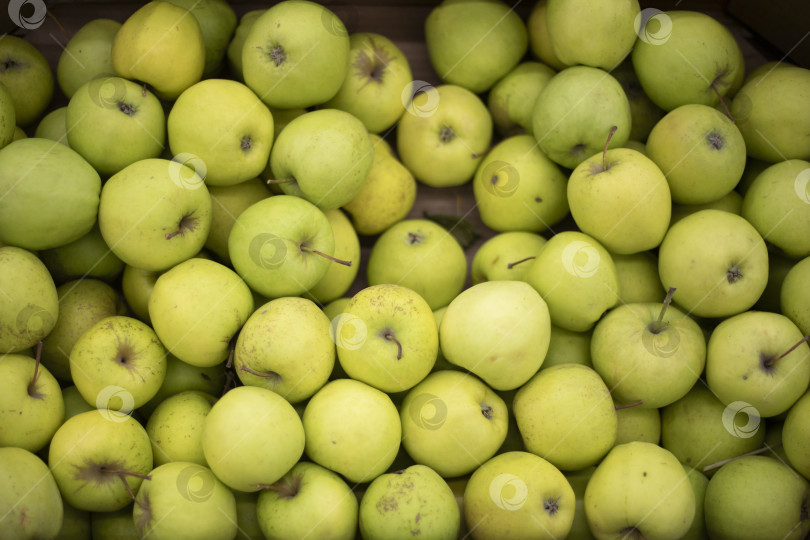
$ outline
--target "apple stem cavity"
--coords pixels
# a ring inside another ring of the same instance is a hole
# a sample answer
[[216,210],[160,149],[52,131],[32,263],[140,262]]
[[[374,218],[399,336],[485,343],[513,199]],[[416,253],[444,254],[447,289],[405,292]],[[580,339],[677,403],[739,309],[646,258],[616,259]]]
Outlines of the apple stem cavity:
[[401,360],[402,356],[402,347],[401,343],[397,340],[392,331],[386,330],[382,337],[388,341],[393,341],[397,346],[397,360]]
[[726,275],[729,284],[733,284],[739,280],[744,276],[741,271],[737,265],[733,265],[728,268]]
[[481,408],[482,415],[489,420],[491,420],[493,415],[493,411],[492,407],[488,405],[480,404]]
[[757,455],[772,450],[777,447],[781,445],[781,443],[771,446],[768,444],[766,442],[764,447],[743,454],[722,460],[706,466],[702,469],[704,473],[719,468],[728,463],[745,457]]
[[27,388],[28,395],[33,398],[38,399],[43,399],[44,395],[37,391],[36,388],[37,383],[39,374],[39,368],[41,361],[41,356],[43,345],[43,341],[38,341],[35,358],[35,367],[33,377]]
[[456,136],[456,135],[452,127],[448,126],[443,126],[440,131],[439,136],[440,140],[444,143],[448,143],[452,141]]
[[516,266],[524,262],[535,259],[537,257],[535,256],[530,256],[514,262],[512,262],[507,264],[507,269],[511,269]]
[[275,65],[275,67],[279,67],[283,63],[286,61],[286,53],[281,45],[276,45],[269,51],[268,55]]
[[322,252],[301,244],[299,246],[301,250],[323,257],[331,261],[348,267],[352,267],[352,261],[347,261],[340,259],[334,257],[329,255]]
[[550,498],[543,502],[543,508],[549,515],[553,515],[557,513],[559,509],[558,502],[559,498],[556,499]]
[[187,231],[195,231],[197,224],[197,218],[192,217],[192,215],[190,214],[182,217],[178,225],[178,229],[172,232],[165,235],[165,239],[169,240],[179,235],[181,236]]
[[634,407],[639,406],[643,404],[643,400],[639,400],[634,402],[626,404],[618,405],[614,406],[614,410],[620,410]]
[[606,161],[606,153],[608,149],[609,144],[613,136],[619,127],[615,125],[611,127],[611,128],[607,137],[604,147],[603,146],[602,159],[603,171],[607,171],[608,169]]
[[654,334],[658,334],[666,328],[668,324],[663,320],[667,309],[671,303],[676,287],[670,287],[667,292],[667,294],[662,304],[662,307],[657,320],[652,322],[648,327],[649,331]]
[[802,345],[810,340],[810,334],[802,336],[804,337],[801,340],[792,346],[786,351],[774,358],[769,359],[764,362],[764,367],[768,368],[772,367],[777,361],[783,358],[791,353]]

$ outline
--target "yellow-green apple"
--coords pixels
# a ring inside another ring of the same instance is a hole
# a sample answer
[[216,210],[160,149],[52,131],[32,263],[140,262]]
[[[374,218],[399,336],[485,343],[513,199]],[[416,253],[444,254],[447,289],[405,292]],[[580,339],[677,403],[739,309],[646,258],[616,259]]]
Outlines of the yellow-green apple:
[[443,2],[432,9],[424,23],[426,45],[432,66],[444,82],[464,87],[475,93],[481,93],[489,89],[500,79],[515,67],[526,52],[528,45],[528,35],[525,25],[518,14],[509,6],[500,1],[482,1],[478,0],[462,2],[451,0]]
[[386,471],[394,460],[400,447],[401,426],[397,409],[388,395],[364,383],[351,379],[338,379],[328,383],[309,400],[303,415],[303,424],[306,435],[306,454],[312,461],[341,475],[351,482],[369,482]]
[[481,283],[485,281],[512,280],[518,281],[523,279],[529,264],[523,264],[527,258],[536,256],[547,240],[539,235],[531,232],[517,231],[498,233],[484,242],[475,253],[470,270],[473,284]]
[[86,402],[76,387],[73,385],[62,389],[62,395],[64,406],[64,419],[65,421],[72,417],[84,412],[95,410],[96,408],[95,404],[91,405]]
[[102,176],[110,177],[136,161],[161,156],[166,138],[166,119],[161,104],[153,94],[134,82],[118,77],[102,76],[86,83],[75,92],[68,105],[66,118],[67,136],[70,146],[90,163]]
[[684,467],[695,497],[695,513],[692,524],[689,530],[680,540],[704,540],[708,539],[705,522],[704,513],[704,507],[705,493],[709,481],[707,476],[697,469]]
[[34,137],[47,139],[59,142],[70,147],[67,137],[67,128],[66,123],[67,111],[67,107],[59,107],[46,114],[39,122],[34,133]]
[[247,493],[236,490],[232,490],[235,498],[237,515],[237,522],[240,534],[244,540],[266,540],[259,523],[257,513],[257,505],[259,493],[255,492]]
[[[408,98],[409,102],[397,128],[397,151],[403,163],[420,182],[435,187],[460,186],[469,181],[490,145],[492,134],[492,119],[486,106],[478,96],[463,87],[451,84],[434,87],[417,80]],[[486,2],[473,2],[477,4],[486,4]]]
[[106,18],[92,19],[74,33],[60,54],[56,70],[56,77],[60,88],[68,99],[72,98],[79,87],[101,75],[108,75],[113,73],[111,51],[114,38],[122,24],[118,21]]
[[395,224],[386,230],[374,243],[368,260],[367,277],[369,285],[390,284],[397,284],[414,290],[426,301],[432,311],[448,304],[463,288],[467,271],[466,257],[459,243],[446,229],[431,221],[424,219],[408,219]]
[[209,79],[197,83],[185,90],[176,100],[167,119],[168,140],[172,153],[178,156],[186,156],[190,160],[202,160],[205,168],[204,179],[207,186],[228,186],[248,181],[261,173],[267,164],[273,142],[273,118],[271,112],[248,87],[238,82],[224,79]]
[[176,99],[184,90],[199,81],[202,77],[205,63],[205,44],[201,28],[195,17],[186,9],[161,0],[154,0],[144,5],[128,17],[114,37],[111,52],[113,70],[117,75],[127,79],[141,81],[153,87],[157,96],[162,99],[171,101]]
[[514,414],[527,450],[547,460],[562,470],[578,470],[595,464],[601,460],[614,445],[617,432],[617,417],[609,390],[596,371],[580,364],[562,364],[541,371],[518,390],[513,401]]
[[568,214],[569,208],[566,191],[566,174],[538,148],[536,140],[530,135],[516,135],[500,142],[483,158],[476,171],[473,182],[473,190],[479,213],[484,224],[496,231],[521,231],[540,232],[550,228]]
[[58,534],[57,538],[68,540],[89,540],[92,538],[91,533],[90,514],[89,512],[76,509],[63,501],[63,515],[62,526]]
[[547,23],[547,0],[538,0],[534,5],[530,13],[526,23],[528,32],[530,51],[535,58],[558,71],[568,66],[557,57],[550,40]]
[[63,521],[63,502],[57,485],[46,464],[34,454],[24,449],[15,447],[2,447],[0,451],[0,484],[3,488],[0,492],[0,525],[4,538],[14,539],[37,538],[57,538]]
[[205,47],[205,62],[202,77],[207,78],[216,75],[221,69],[226,50],[237,25],[237,17],[232,7],[224,0],[166,0],[171,3],[186,9],[192,14],[199,24]]
[[205,245],[206,249],[210,250],[226,264],[230,264],[230,258],[228,250],[228,238],[238,216],[251,205],[270,196],[271,195],[265,183],[258,178],[254,178],[238,184],[227,186],[208,186],[212,204],[212,214],[211,227]]
[[225,362],[212,367],[203,367],[193,366],[176,358],[172,354],[167,354],[167,368],[163,383],[154,397],[138,409],[143,418],[149,418],[157,406],[165,399],[182,392],[195,390],[207,393],[215,397],[222,395],[226,380],[225,371]]
[[810,334],[810,288],[806,287],[810,279],[810,257],[797,262],[789,271],[785,277],[781,289],[780,296],[782,313],[793,321],[803,334]]
[[0,149],[15,140],[15,133],[17,128],[16,123],[16,114],[12,96],[4,84],[0,81]]
[[10,95],[15,109],[16,124],[24,127],[32,125],[44,113],[51,101],[54,90],[54,77],[48,62],[41,52],[33,45],[22,38],[4,33],[0,38],[0,55],[3,59],[3,68],[0,72],[0,83],[4,84]]
[[352,265],[348,266],[332,261],[322,278],[311,288],[306,293],[307,297],[321,304],[325,304],[332,300],[343,296],[350,288],[354,282],[360,268],[361,256],[361,248],[357,233],[348,217],[339,209],[332,209],[324,212],[332,229],[335,241],[334,257],[346,261],[352,261]]
[[202,429],[206,418],[217,398],[201,391],[185,391],[166,398],[154,409],[145,426],[151,444],[155,466],[174,461],[189,462],[207,466],[202,446]]
[[193,169],[179,162],[162,159],[145,159],[129,165],[109,179],[102,190],[98,219],[100,229],[105,241],[119,258],[128,265],[146,270],[163,271],[194,256],[203,246],[210,230],[211,218],[211,200],[203,181]]
[[129,309],[140,319],[145,322],[150,323],[148,309],[148,301],[160,272],[145,270],[128,265],[126,265],[122,274],[121,289]]
[[91,230],[97,217],[101,179],[92,166],[75,151],[57,142],[39,138],[28,138],[11,143],[0,150],[0,241],[26,249],[39,250],[57,247],[75,241]]
[[593,368],[590,353],[590,349],[592,332],[574,332],[551,324],[551,328],[549,346],[545,359],[541,367],[542,370],[561,364],[571,363],[582,364]]
[[595,467],[588,467],[579,471],[569,472],[565,473],[565,477],[573,490],[576,500],[576,504],[572,526],[567,538],[574,540],[594,540],[594,537],[591,533],[585,512],[584,503],[584,497],[586,488],[591,476],[595,470]]
[[99,228],[96,223],[88,233],[73,242],[47,250],[40,251],[39,256],[50,272],[56,282],[61,284],[74,279],[88,279],[92,278],[112,282],[118,278],[126,265],[109,249],[102,236]]
[[454,540],[458,537],[461,521],[460,511],[452,490],[442,477],[428,466],[417,464],[396,472],[382,475],[373,480],[368,487],[359,505],[359,530],[363,538],[409,539],[415,536],[422,536],[442,540]]
[[758,311],[766,311],[776,313],[781,313],[781,290],[785,278],[792,268],[797,264],[795,259],[791,259],[775,250],[769,251],[769,261],[768,282],[763,293],[753,308]]
[[308,107],[326,102],[337,93],[347,75],[347,58],[350,47],[348,32],[339,18],[326,7],[309,1],[283,1],[273,6],[257,17],[247,33],[242,50],[243,75],[246,83],[268,106],[286,109]]
[[151,323],[161,341],[171,353],[187,363],[202,367],[214,366],[227,358],[231,348],[231,341],[254,310],[253,299],[250,289],[234,271],[223,265],[206,259],[192,258],[177,265],[160,276],[157,280],[149,300],[149,312]]
[[707,105],[693,103],[677,107],[657,122],[650,132],[646,145],[647,154],[663,171],[668,181],[674,202],[682,204],[703,204],[719,199],[733,190],[742,176],[746,160],[745,143],[739,129],[726,115]]
[[692,214],[675,223],[668,231],[659,249],[659,275],[664,288],[675,287],[674,301],[695,316],[704,317],[725,317],[740,313],[754,305],[764,290],[767,283],[768,267],[767,247],[756,229],[742,217],[721,210],[707,209]]
[[202,443],[205,459],[218,478],[231,488],[247,492],[259,491],[262,484],[272,484],[289,471],[302,455],[305,442],[301,420],[292,405],[277,394],[267,389],[253,386],[242,386],[230,390],[215,403],[205,420],[202,433]]
[[659,278],[656,257],[653,253],[646,251],[640,253],[625,255],[611,254],[617,273],[621,303],[625,304],[645,302],[654,302],[659,300],[665,292]]
[[786,416],[781,433],[781,444],[790,465],[806,478],[810,478],[810,462],[806,450],[810,442],[810,393],[806,393],[791,407]]
[[141,533],[137,530],[133,517],[133,510],[134,502],[119,510],[108,512],[91,512],[91,532],[93,540],[141,540]]
[[452,478],[471,473],[482,463],[494,456],[505,440],[507,433],[508,412],[505,401],[474,375],[451,370],[434,371],[408,392],[400,407],[400,414],[404,448],[416,463],[427,465],[443,477]]
[[238,80],[244,81],[242,65],[242,54],[244,43],[253,24],[256,20],[267,9],[257,9],[246,12],[242,15],[227,48],[227,59],[229,67]]
[[619,405],[616,410],[617,416],[617,433],[615,445],[636,441],[646,442],[654,444],[659,444],[661,433],[661,419],[659,409],[651,408],[643,408],[639,406],[627,406],[623,407]]
[[532,135],[532,113],[535,101],[544,86],[556,73],[553,69],[539,62],[527,61],[518,65],[495,84],[489,92],[487,101],[488,107],[492,115],[495,128],[500,134],[508,136],[526,133]]

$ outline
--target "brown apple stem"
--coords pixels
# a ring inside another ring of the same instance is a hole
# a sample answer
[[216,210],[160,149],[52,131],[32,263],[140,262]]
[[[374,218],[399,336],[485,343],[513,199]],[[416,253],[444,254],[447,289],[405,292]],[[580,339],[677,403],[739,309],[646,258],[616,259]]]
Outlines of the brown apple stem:
[[604,171],[608,170],[606,162],[606,154],[610,141],[617,130],[619,128],[615,125],[611,127],[604,146],[602,155],[603,169]]
[[30,393],[34,388],[38,379],[38,369],[40,365],[41,361],[41,354],[43,346],[43,341],[38,341],[35,358],[35,368],[33,377],[30,383],[28,388]]
[[643,400],[639,400],[634,402],[626,404],[613,406],[615,407],[613,408],[618,411],[618,410],[635,407],[640,405],[643,404]]
[[716,94],[723,109],[728,118],[733,122],[736,122],[730,111],[725,101],[717,89],[714,80],[709,87],[714,91],[715,95]]
[[229,353],[228,357],[225,368],[228,369],[233,366],[234,353],[234,349],[233,345],[229,347]]
[[168,240],[169,240],[178,235],[182,234],[182,232],[179,228],[178,230],[170,233],[168,233],[165,235],[165,239]]
[[392,341],[396,343],[398,349],[397,356],[397,360],[400,360],[402,357],[402,347],[400,342],[399,342],[391,331],[386,331],[383,337],[388,341]]
[[650,326],[650,331],[656,334],[660,332],[666,327],[666,323],[662,322],[667,309],[671,303],[676,287],[670,287],[667,292],[667,294],[662,304],[662,308],[656,321],[653,322]]
[[144,83],[142,89],[142,96],[144,99],[147,95],[147,85],[148,84]]
[[291,183],[295,181],[292,177],[287,179],[269,179],[265,182],[268,184],[282,184]]
[[351,267],[352,265],[352,261],[348,261],[342,260],[326,254],[320,251],[311,248],[307,246],[301,245],[300,248],[302,251],[306,251],[320,256],[325,258],[333,262],[346,266]]
[[786,351],[777,357],[769,360],[764,363],[765,367],[770,367],[774,364],[779,360],[786,356],[795,350],[810,339],[810,334],[804,336],[800,341],[795,344]]
[[232,385],[234,384],[234,373],[228,369],[225,373],[225,382],[222,393],[220,397],[224,396],[228,391],[232,389]]
[[240,366],[240,370],[241,370],[262,378],[279,378],[279,376],[276,372],[264,373],[259,372],[252,369],[248,367],[243,365],[244,366]]
[[491,146],[485,150],[481,152],[473,153],[472,156],[473,159],[477,159],[486,155],[489,154],[493,147],[494,146]]
[[702,469],[704,473],[709,471],[715,469],[719,468],[728,463],[744,457],[746,457],[760,454],[773,449],[774,448],[781,445],[781,443],[777,443],[774,447],[767,444],[763,447],[753,451],[737,456],[725,459],[712,464],[706,466]]
[[510,263],[506,264],[508,269],[512,269],[513,267],[522,263],[536,258],[536,256],[532,256]]
[[151,476],[147,475],[143,475],[126,471],[110,471],[118,476],[118,477],[123,483],[128,493],[134,502],[136,504],[145,510],[149,509],[141,503],[137,498],[126,480],[125,476],[132,476],[146,480],[151,480]]
[[276,492],[280,498],[287,499],[293,498],[300,491],[301,475],[295,475],[284,479],[275,484],[258,484],[255,486],[259,489],[269,490]]

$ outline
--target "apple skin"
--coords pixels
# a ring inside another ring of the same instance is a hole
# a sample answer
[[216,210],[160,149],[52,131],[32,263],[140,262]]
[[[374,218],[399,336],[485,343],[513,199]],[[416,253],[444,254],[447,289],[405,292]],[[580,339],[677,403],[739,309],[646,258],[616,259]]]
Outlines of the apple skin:
[[[34,133],[34,138],[43,138],[56,141],[70,147],[67,137],[66,117],[67,111],[67,107],[60,107],[46,114],[38,124]],[[5,146],[3,143],[0,147]]]
[[810,393],[806,393],[794,404],[788,412],[781,431],[781,444],[789,465],[795,469],[807,479],[810,479],[810,460],[807,456],[806,449],[810,440]]
[[158,391],[152,399],[138,409],[143,418],[149,418],[158,405],[167,398],[185,391],[200,391],[216,397],[222,395],[226,380],[225,371],[225,362],[212,367],[202,367],[194,366],[178,359],[170,353],[167,356],[167,364],[166,375],[163,383]]
[[810,290],[806,285],[810,277],[810,256],[798,262],[790,269],[785,277],[781,288],[780,297],[781,310],[783,314],[792,320],[800,329],[803,334],[810,334]]
[[24,449],[13,447],[1,447],[0,452],[0,485],[4,486],[0,494],[0,528],[3,532],[3,537],[10,540],[34,538],[57,538],[63,521],[64,512],[62,499],[57,485],[46,464],[34,454]]
[[665,297],[666,293],[661,284],[658,272],[657,258],[652,252],[642,252],[629,255],[623,255],[611,254],[616,268],[619,284],[621,303],[626,304],[645,302],[656,302]]
[[22,38],[10,35],[4,32],[0,39],[0,54],[4,59],[4,68],[0,76],[0,83],[4,84],[11,95],[15,110],[16,124],[24,127],[31,126],[44,113],[51,101],[54,91],[54,77],[47,60],[35,46]]
[[145,426],[152,448],[155,466],[174,461],[182,461],[207,466],[201,443],[202,431],[205,418],[216,401],[215,397],[200,391],[184,391],[167,398],[158,405],[150,416]]
[[91,512],[91,531],[93,540],[141,540],[141,535],[135,525],[133,518],[133,503],[117,511],[105,512]]
[[209,186],[208,190],[212,203],[212,217],[211,228],[204,247],[211,251],[225,264],[230,264],[230,257],[228,251],[228,238],[238,216],[251,205],[270,196],[271,194],[265,183],[258,178],[254,178],[231,186]]
[[205,48],[205,62],[203,72],[203,78],[211,78],[220,72],[226,51],[237,24],[237,17],[232,7],[224,0],[167,0],[171,3],[186,9],[194,16],[200,26]]
[[554,75],[556,71],[550,67],[539,62],[522,62],[495,84],[488,94],[487,105],[492,115],[495,128],[501,135],[508,136],[526,133],[532,135],[532,115],[533,107],[537,97],[545,85]]
[[473,285],[486,281],[507,280],[523,280],[524,276],[529,265],[523,264],[511,265],[516,262],[535,255],[545,243],[546,239],[535,233],[520,231],[513,231],[497,234],[483,243],[475,253],[470,269]]
[[48,250],[40,251],[39,256],[46,266],[57,283],[63,284],[69,280],[94,278],[108,282],[112,282],[118,278],[124,269],[125,265],[109,248],[105,242],[97,225],[95,225],[88,233],[71,243]]
[[267,9],[256,9],[244,13],[240,19],[233,36],[228,45],[227,52],[227,59],[229,67],[239,81],[244,81],[242,62],[242,55],[243,47],[249,31],[255,21]]
[[547,0],[538,0],[534,5],[528,17],[527,24],[530,51],[534,57],[538,58],[542,62],[558,71],[568,67],[568,64],[563,63],[557,56],[553,48],[548,31],[547,22]]
[[81,86],[100,75],[113,73],[111,51],[113,41],[116,34],[121,27],[121,23],[111,19],[101,18],[91,20],[82,26],[70,39],[59,57],[56,72],[57,83],[62,91],[69,100]]
[[14,140],[17,127],[16,124],[16,114],[12,97],[5,85],[0,81],[0,148],[2,148]]
[[351,261],[351,267],[333,261],[329,266],[326,273],[312,288],[307,291],[306,296],[319,304],[325,304],[346,294],[354,283],[359,271],[361,262],[361,248],[358,234],[347,216],[339,208],[323,212],[330,223],[335,240],[335,247],[333,256],[344,261]]

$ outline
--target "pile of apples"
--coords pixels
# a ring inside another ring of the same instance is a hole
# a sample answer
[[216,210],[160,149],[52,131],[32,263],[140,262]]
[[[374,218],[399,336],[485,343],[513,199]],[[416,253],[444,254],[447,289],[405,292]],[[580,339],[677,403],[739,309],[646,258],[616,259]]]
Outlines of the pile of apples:
[[[540,0],[525,20],[498,0],[447,0],[434,6],[424,23],[427,52],[440,81],[414,81],[408,59],[392,40],[373,32],[350,33],[334,11],[313,2],[287,0],[238,16],[224,0],[158,0],[143,5],[123,21],[92,19],[71,36],[53,73],[41,52],[20,36],[0,38],[0,538],[296,539],[505,538],[803,539],[810,526],[810,71],[780,61],[747,73],[736,38],[720,23],[702,12],[641,10],[636,0]],[[477,215],[412,218],[422,186],[471,189]],[[8,11],[23,33],[38,29],[48,14],[43,0],[10,1]],[[49,111],[56,90],[65,95],[68,105]],[[487,241],[471,245],[471,231]]]

